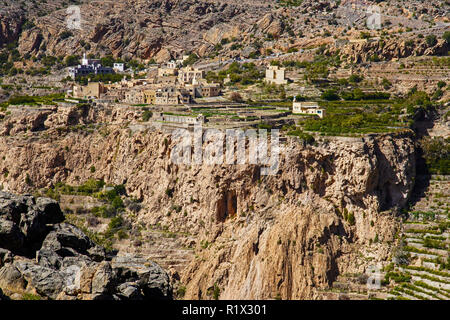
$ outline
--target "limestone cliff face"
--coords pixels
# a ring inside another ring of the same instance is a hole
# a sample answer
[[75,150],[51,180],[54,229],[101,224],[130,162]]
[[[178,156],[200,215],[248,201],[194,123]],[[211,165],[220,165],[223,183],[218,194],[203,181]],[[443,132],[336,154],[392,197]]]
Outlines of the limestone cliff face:
[[375,57],[387,61],[394,59],[406,58],[412,56],[443,56],[447,55],[450,45],[444,40],[439,40],[436,44],[431,46],[423,39],[410,39],[410,41],[393,39],[386,41],[378,41],[363,43],[348,44],[341,52],[346,56],[349,63],[355,63],[368,62]]
[[[220,298],[264,299],[269,298],[295,299],[306,298],[321,298],[321,289],[327,288],[339,274],[347,272],[366,272],[368,256],[372,262],[386,260],[390,252],[385,242],[392,241],[396,230],[395,207],[404,205],[408,198],[415,173],[414,146],[409,133],[371,136],[357,139],[321,139],[315,147],[290,138],[282,145],[279,174],[275,176],[260,176],[260,167],[253,165],[175,165],[169,159],[174,142],[169,134],[147,128],[138,122],[140,110],[121,108],[59,108],[31,113],[13,112],[0,123],[0,153],[3,157],[0,161],[0,183],[5,190],[21,193],[63,181],[70,184],[82,183],[89,178],[104,179],[107,183],[125,184],[129,195],[143,200],[148,210],[138,218],[142,223],[166,225],[172,232],[187,232],[197,237],[196,257],[182,274],[182,282],[187,285],[186,298],[210,299],[215,286],[220,289]],[[181,206],[180,212],[168,214],[174,206]],[[377,236],[381,243],[368,245]],[[41,125],[30,128],[38,119]]]

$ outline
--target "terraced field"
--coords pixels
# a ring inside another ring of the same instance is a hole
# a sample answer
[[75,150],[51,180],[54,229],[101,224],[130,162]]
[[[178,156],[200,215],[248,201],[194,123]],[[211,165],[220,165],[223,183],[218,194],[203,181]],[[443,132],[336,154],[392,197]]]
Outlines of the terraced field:
[[[385,268],[385,275],[384,284],[390,287],[387,298],[391,299],[442,300],[450,299],[450,259],[449,255],[450,213],[449,187],[450,181],[450,176],[432,176],[425,191],[409,213],[409,217],[404,224],[400,244],[396,252],[392,263]],[[419,176],[418,183],[424,183],[428,178]]]
[[[324,299],[355,300],[375,299],[406,300],[450,300],[450,265],[449,250],[450,218],[450,192],[449,188],[450,176],[434,176],[430,178],[425,176],[418,176],[417,184],[423,186],[419,194],[415,194],[413,198],[418,199],[410,211],[396,242],[391,249],[392,253],[392,260],[385,263],[383,269],[374,274],[370,269],[360,274],[347,274],[339,275],[331,288],[322,292]],[[378,286],[368,285],[369,275],[373,279],[379,279]]]

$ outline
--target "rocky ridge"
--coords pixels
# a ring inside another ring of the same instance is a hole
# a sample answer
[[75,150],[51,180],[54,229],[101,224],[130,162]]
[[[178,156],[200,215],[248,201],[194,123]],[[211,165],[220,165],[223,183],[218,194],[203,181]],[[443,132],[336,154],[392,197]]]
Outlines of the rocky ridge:
[[[40,55],[64,56],[84,52],[102,55],[111,54],[116,57],[149,59],[154,58],[158,61],[165,61],[184,52],[194,52],[203,57],[208,56],[216,51],[218,44],[223,47],[223,54],[232,55],[258,50],[262,53],[267,48],[284,51],[292,47],[303,48],[333,42],[331,35],[342,36],[347,29],[351,29],[352,37],[359,36],[359,29],[363,27],[366,16],[364,8],[359,11],[352,10],[345,1],[303,1],[301,5],[287,8],[280,5],[278,1],[230,1],[166,0],[140,1],[132,0],[99,2],[95,1],[80,1],[76,3],[80,7],[81,19],[81,29],[67,29],[67,20],[66,3],[56,0],[45,3],[28,3],[20,6],[13,2],[7,2],[0,12],[2,23],[0,27],[0,45],[17,41],[19,52],[23,55]],[[397,8],[396,2],[381,3],[383,11],[404,18],[393,24],[422,28],[427,27],[426,20],[448,21],[448,10],[437,1],[410,1],[403,10]],[[404,52],[414,51],[414,53],[433,54],[434,50],[425,48],[416,50],[409,49]],[[419,20],[408,20],[416,9],[420,11]],[[243,47],[236,51],[232,45],[239,44]],[[356,20],[350,23],[346,20],[354,15]],[[330,37],[322,34],[326,31],[330,32]],[[321,38],[319,42],[314,42],[315,38]],[[261,41],[262,47],[255,44]]]

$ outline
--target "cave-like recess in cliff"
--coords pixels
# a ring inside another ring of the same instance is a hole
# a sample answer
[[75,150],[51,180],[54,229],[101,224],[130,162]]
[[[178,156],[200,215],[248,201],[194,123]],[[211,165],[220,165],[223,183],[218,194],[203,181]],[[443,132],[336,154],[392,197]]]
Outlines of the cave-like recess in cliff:
[[216,208],[216,221],[219,222],[224,222],[227,218],[229,216],[234,216],[237,212],[237,199],[236,192],[234,191],[227,191],[222,194],[222,196],[217,203]]

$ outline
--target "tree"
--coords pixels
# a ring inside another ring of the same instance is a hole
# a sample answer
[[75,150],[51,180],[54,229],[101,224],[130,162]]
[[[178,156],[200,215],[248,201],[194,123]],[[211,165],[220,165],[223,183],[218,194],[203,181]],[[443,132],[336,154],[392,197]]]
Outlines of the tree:
[[363,79],[363,77],[355,74],[352,74],[349,78],[349,80],[348,81],[352,83],[358,83],[362,81]]
[[382,83],[381,83],[384,89],[387,90],[391,88],[392,87],[392,83],[386,78],[383,78]]
[[108,56],[104,57],[100,59],[100,64],[101,62],[102,66],[109,67],[113,67],[113,65],[115,61],[113,57],[111,56]]
[[185,66],[186,68],[186,66],[194,64],[195,62],[199,60],[199,58],[195,53],[191,53],[187,59],[183,62],[183,66]]
[[62,40],[63,40],[73,36],[73,33],[70,31],[63,31],[60,35],[59,37],[61,41]]
[[433,34],[431,34],[426,37],[426,42],[429,46],[433,46],[437,44],[437,36]]
[[335,101],[340,99],[339,95],[337,94],[335,90],[331,89],[329,89],[322,93],[321,98],[328,101]]
[[356,100],[363,100],[364,96],[364,94],[362,90],[358,88],[357,88],[353,90],[353,99]]
[[446,31],[443,35],[443,39],[448,43],[450,43],[450,31]]
[[232,101],[237,102],[242,102],[243,100],[242,96],[238,93],[237,92],[233,92],[232,94],[231,92],[230,98]]
[[80,57],[76,55],[71,55],[66,57],[65,62],[66,66],[73,66],[78,65],[80,61]]
[[446,86],[446,82],[444,81],[439,81],[437,84],[438,88],[441,89]]

